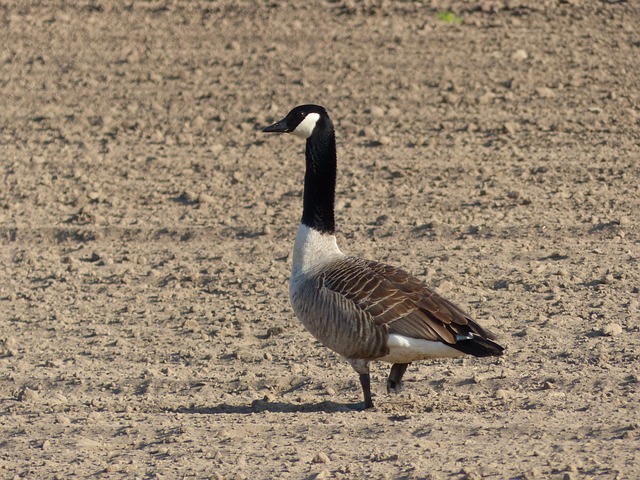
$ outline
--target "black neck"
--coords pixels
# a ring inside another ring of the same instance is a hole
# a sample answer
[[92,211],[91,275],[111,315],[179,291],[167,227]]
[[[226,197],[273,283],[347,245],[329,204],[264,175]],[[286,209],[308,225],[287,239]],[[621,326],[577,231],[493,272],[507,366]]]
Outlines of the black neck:
[[334,206],[337,161],[334,127],[329,123],[320,131],[315,133],[306,140],[306,168],[304,190],[302,224],[324,233],[334,234],[335,230]]

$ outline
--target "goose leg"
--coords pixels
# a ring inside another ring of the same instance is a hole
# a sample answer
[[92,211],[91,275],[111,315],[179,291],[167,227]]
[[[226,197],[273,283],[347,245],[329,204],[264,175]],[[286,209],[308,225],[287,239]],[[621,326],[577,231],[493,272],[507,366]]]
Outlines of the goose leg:
[[372,400],[370,385],[370,373],[360,374],[359,377],[363,392],[364,396],[364,405],[365,409],[372,408],[374,407]]
[[390,393],[393,391],[396,393],[399,393],[401,386],[401,381],[404,374],[407,368],[411,364],[407,363],[398,363],[392,365],[388,379],[387,384],[387,392]]
[[360,383],[362,387],[364,398],[364,409],[373,408],[373,404],[371,391],[370,384],[370,375],[369,362],[365,360],[361,359],[346,359],[351,365],[354,370],[359,374]]

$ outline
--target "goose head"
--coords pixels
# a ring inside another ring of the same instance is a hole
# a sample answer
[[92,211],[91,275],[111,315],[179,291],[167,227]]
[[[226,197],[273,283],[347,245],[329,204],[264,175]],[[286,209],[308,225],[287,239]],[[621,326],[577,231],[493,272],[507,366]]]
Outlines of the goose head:
[[319,132],[323,129],[331,125],[328,115],[325,108],[318,105],[309,104],[298,106],[294,108],[281,120],[263,129],[264,133],[291,133],[304,139],[308,139]]

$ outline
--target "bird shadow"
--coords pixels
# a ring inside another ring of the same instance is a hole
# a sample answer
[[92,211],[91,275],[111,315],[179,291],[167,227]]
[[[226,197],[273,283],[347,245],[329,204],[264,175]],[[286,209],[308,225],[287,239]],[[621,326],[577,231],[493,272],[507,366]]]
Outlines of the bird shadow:
[[229,414],[250,414],[266,412],[275,413],[316,413],[323,412],[327,413],[348,412],[360,411],[364,410],[364,403],[344,404],[328,401],[313,403],[294,404],[283,402],[272,402],[257,400],[248,405],[238,405],[220,404],[212,406],[189,406],[173,408],[166,410],[174,413],[212,415]]

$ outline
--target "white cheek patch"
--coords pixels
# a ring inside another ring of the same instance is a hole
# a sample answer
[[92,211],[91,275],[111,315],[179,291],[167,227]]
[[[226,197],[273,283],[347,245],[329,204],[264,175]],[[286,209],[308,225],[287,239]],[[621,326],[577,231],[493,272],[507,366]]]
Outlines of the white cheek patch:
[[310,137],[320,117],[319,113],[309,113],[304,119],[292,132],[295,135],[307,139]]

